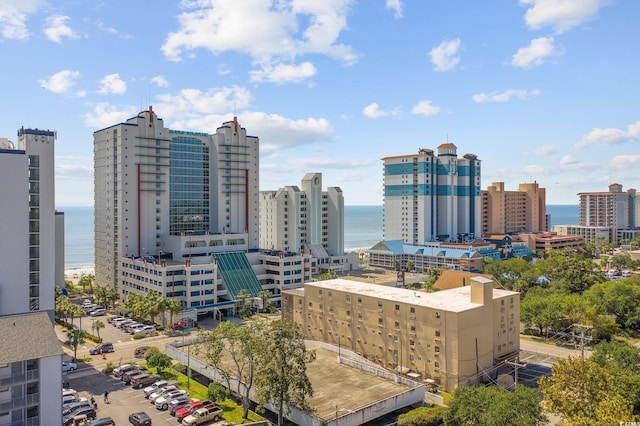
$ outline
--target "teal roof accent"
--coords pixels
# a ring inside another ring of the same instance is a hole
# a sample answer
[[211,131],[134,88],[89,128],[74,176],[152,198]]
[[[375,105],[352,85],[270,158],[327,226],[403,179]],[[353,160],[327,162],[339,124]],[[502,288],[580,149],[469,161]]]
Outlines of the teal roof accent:
[[257,297],[262,290],[262,287],[251,266],[244,252],[238,252],[236,253],[221,253],[216,255],[217,259],[218,270],[220,273],[233,300],[237,300],[237,294],[243,289],[253,297]]
[[369,249],[369,253],[390,255],[396,255],[407,254],[414,255],[418,254],[429,257],[440,256],[447,258],[452,258],[457,259],[464,258],[468,258],[476,256],[477,250],[473,249],[468,249],[433,246],[419,246],[406,244],[401,240],[386,240],[378,243]]

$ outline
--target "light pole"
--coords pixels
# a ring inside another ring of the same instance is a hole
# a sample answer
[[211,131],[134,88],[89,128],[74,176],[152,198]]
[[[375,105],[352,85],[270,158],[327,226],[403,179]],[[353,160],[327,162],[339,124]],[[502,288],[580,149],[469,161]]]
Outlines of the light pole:
[[[190,345],[187,345],[187,388],[190,389],[190,378],[191,374],[190,369]],[[182,347],[186,346],[185,345],[185,336],[183,333],[182,338]]]

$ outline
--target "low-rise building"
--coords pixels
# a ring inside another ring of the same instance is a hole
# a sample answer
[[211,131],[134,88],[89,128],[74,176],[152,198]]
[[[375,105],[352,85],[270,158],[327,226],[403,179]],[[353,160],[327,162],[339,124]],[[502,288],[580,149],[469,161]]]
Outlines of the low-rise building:
[[546,232],[548,233],[536,234],[521,234],[517,237],[520,239],[532,250],[539,253],[555,250],[565,249],[578,250],[586,247],[584,236],[573,235],[575,236],[565,235],[559,235],[555,232]]
[[483,265],[482,255],[470,245],[463,245],[459,247],[446,246],[438,242],[429,243],[423,246],[418,246],[406,244],[401,240],[394,240],[390,241],[381,241],[368,250],[369,256],[369,265],[375,267],[406,269],[409,261],[413,263],[412,271],[425,272],[431,267],[476,272],[481,272]]
[[304,287],[284,291],[282,297],[282,314],[284,319],[295,321],[301,328],[307,339],[321,341],[343,347],[398,373],[438,383],[443,390],[452,391],[458,386],[486,381],[494,375],[503,361],[515,358],[519,351],[519,293],[495,288],[493,280],[474,275],[467,286],[429,293],[342,279],[305,283]]

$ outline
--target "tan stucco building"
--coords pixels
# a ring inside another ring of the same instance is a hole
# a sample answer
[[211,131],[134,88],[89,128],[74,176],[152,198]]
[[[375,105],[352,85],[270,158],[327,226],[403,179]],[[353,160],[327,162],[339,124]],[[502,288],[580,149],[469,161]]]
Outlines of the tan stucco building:
[[515,358],[519,352],[519,293],[495,288],[493,280],[474,275],[467,286],[429,293],[342,279],[306,283],[304,287],[282,292],[282,316],[300,325],[307,339],[331,343],[355,352],[385,367],[416,378],[434,380],[443,390],[452,391],[458,386],[487,380],[487,376],[495,375],[496,368],[502,361]]
[[537,182],[519,184],[518,191],[506,191],[503,182],[495,182],[485,190],[481,191],[482,207],[482,234],[497,233],[516,234],[524,232],[542,232],[547,230],[546,211],[546,192],[544,188],[540,188]]

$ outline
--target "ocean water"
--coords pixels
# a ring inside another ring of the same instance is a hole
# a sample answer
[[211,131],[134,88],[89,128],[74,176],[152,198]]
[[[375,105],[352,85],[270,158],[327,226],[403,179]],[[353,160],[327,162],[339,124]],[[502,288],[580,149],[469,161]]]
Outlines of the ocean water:
[[[57,209],[65,213],[65,268],[80,268],[94,265],[94,250],[93,207],[61,207]],[[351,250],[359,248],[369,248],[383,239],[383,206],[345,206],[345,250]],[[551,215],[551,225],[567,224],[572,225],[579,224],[579,205],[547,205],[547,213]]]

